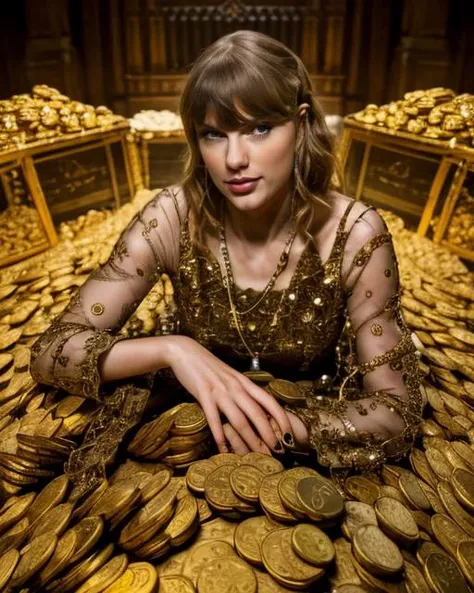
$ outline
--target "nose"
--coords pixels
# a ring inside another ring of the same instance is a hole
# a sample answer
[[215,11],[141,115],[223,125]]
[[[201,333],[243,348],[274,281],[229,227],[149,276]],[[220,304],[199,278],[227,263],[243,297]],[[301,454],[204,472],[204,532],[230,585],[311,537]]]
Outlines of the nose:
[[236,170],[248,166],[248,154],[244,138],[238,134],[228,134],[228,143],[226,157],[226,164],[228,168]]

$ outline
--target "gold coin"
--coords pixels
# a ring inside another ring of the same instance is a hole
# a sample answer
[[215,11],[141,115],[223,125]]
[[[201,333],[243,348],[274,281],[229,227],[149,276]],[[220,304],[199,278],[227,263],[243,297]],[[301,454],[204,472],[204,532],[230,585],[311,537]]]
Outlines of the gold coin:
[[244,464],[234,468],[229,477],[231,489],[238,498],[250,504],[257,503],[259,498],[259,490],[264,477],[264,475],[260,470],[253,466]]
[[271,521],[265,516],[259,516],[247,519],[238,524],[234,536],[234,546],[240,556],[252,564],[263,566],[263,562],[261,556],[261,544],[266,535],[278,528],[278,525]]
[[240,465],[242,458],[240,455],[233,453],[221,453],[213,455],[208,459],[217,467],[223,465],[233,465],[235,466]]
[[25,516],[35,499],[36,493],[32,492],[18,497],[12,497],[0,510],[0,532],[6,531],[7,529]]
[[170,522],[165,529],[165,533],[170,537],[170,546],[176,546],[181,545],[185,541],[191,537],[197,529],[199,525],[198,516],[198,507],[196,499],[189,493],[178,501],[174,517]]
[[465,541],[471,538],[453,519],[447,515],[438,513],[431,517],[431,526],[436,539],[445,550],[455,558],[457,545],[461,541]]
[[402,504],[398,501],[387,497],[382,497],[375,502],[375,513],[381,529],[390,537],[405,544],[409,545],[418,539],[419,535],[419,529],[410,511]]
[[454,493],[459,502],[468,510],[472,512],[474,511],[474,474],[469,471],[463,470],[465,469],[456,468],[452,475],[452,484]]
[[2,590],[5,586],[14,572],[20,558],[19,552],[15,549],[11,549],[0,557],[0,590]]
[[292,590],[276,582],[267,572],[254,568],[254,572],[256,576],[258,585],[258,593],[292,593]]
[[114,557],[110,560],[96,572],[84,583],[77,589],[77,593],[100,593],[112,584],[123,575],[128,565],[128,559],[125,553]]
[[160,576],[159,583],[160,590],[159,588],[160,593],[195,593],[194,587],[191,581],[186,577],[182,575],[169,575],[167,576]]
[[352,476],[347,478],[344,484],[346,490],[351,497],[361,502],[372,505],[380,496],[380,491],[378,485],[373,482],[369,479],[363,476]]
[[79,522],[79,523],[70,529],[75,532],[77,537],[77,541],[73,556],[71,559],[71,564],[75,563],[91,550],[96,544],[102,535],[104,528],[104,524],[102,518],[98,517],[86,517]]
[[50,509],[61,503],[66,493],[68,485],[68,480],[67,476],[63,475],[49,482],[37,496],[28,510],[27,515],[32,526]]
[[466,541],[458,543],[457,550],[456,559],[465,577],[468,581],[471,586],[474,586],[474,543],[471,539],[471,541]]
[[79,409],[86,400],[85,398],[79,396],[69,395],[60,401],[57,407],[54,412],[56,418],[63,417],[67,417],[78,411]]
[[279,474],[271,474],[264,477],[259,492],[259,500],[263,510],[272,519],[286,523],[292,523],[297,521],[297,517],[286,509],[283,505],[277,490],[278,483],[283,473]]
[[174,425],[171,432],[175,435],[184,435],[193,434],[203,429],[207,424],[207,419],[201,407],[197,404],[192,403],[190,404],[186,404],[176,415],[174,419]]
[[416,555],[417,561],[418,559],[419,564],[424,565],[424,563],[429,554],[435,552],[445,554],[444,550],[438,545],[430,541],[423,541],[417,548]]
[[48,563],[46,565],[42,570],[39,576],[39,584],[42,586],[46,584],[64,569],[68,564],[74,553],[77,543],[77,533],[73,530],[69,530],[58,542],[54,552]]
[[378,525],[377,518],[374,509],[371,505],[357,501],[349,501],[345,503],[345,516],[341,527],[344,534],[351,541],[358,528],[363,525]]
[[147,503],[155,496],[164,489],[171,480],[172,470],[167,468],[166,469],[160,470],[155,474],[151,476],[149,480],[144,483],[140,488],[141,498],[141,502],[145,504]]
[[1,535],[0,540],[0,555],[4,554],[14,548],[19,549],[29,532],[29,521],[27,517],[25,517],[19,521],[9,530]]
[[295,467],[284,472],[279,481],[277,487],[279,495],[283,505],[292,513],[299,518],[305,518],[306,514],[305,509],[300,502],[296,491],[297,483],[303,478],[318,475],[316,471],[305,467]]
[[396,544],[389,539],[378,527],[371,525],[362,525],[355,533],[353,539],[353,549],[355,556],[359,563],[369,571],[375,575],[386,576],[392,576],[398,574],[403,568],[403,558]]
[[297,496],[307,515],[314,520],[332,519],[338,516],[343,512],[344,504],[342,497],[334,486],[331,481],[321,476],[312,476],[300,480],[297,484]]
[[27,548],[22,549],[22,555],[15,569],[10,582],[10,586],[15,587],[19,587],[27,581],[37,572],[43,567],[52,555],[57,544],[57,537],[53,534],[47,533],[31,540]]
[[236,556],[224,558],[218,558],[210,561],[205,564],[199,574],[197,582],[198,591],[201,593],[257,593],[257,579],[252,569],[241,559]]
[[405,562],[404,574],[406,582],[407,590],[411,593],[430,593],[430,589],[422,573],[419,569],[417,563]]
[[463,576],[454,560],[444,554],[432,553],[426,559],[424,566],[424,572],[426,580],[435,593],[469,593],[469,589]]
[[139,559],[153,560],[157,560],[169,552],[171,548],[170,543],[170,539],[168,535],[162,532],[159,532],[141,546],[133,548],[133,552]]
[[232,510],[242,505],[242,503],[235,495],[231,487],[230,480],[230,476],[234,469],[234,465],[221,465],[214,470],[205,480],[205,496],[207,501],[216,508],[222,510]]
[[265,537],[262,543],[261,553],[263,562],[266,569],[275,580],[284,585],[298,585],[306,587],[320,579],[324,573],[324,569],[313,566],[302,560],[293,550],[291,542],[292,534],[292,528],[282,528],[271,532]]
[[275,379],[268,384],[268,388],[271,394],[272,394],[279,400],[290,405],[306,405],[306,398],[303,391],[296,384],[286,380],[280,379]]
[[363,566],[353,557],[352,562],[356,573],[362,582],[362,584],[366,584],[369,588],[369,590],[383,591],[385,593],[406,593],[406,587],[399,574],[396,578],[388,579],[385,577],[377,577]]
[[432,509],[429,501],[421,488],[418,478],[410,472],[405,472],[399,477],[398,483],[400,490],[412,506],[420,510],[430,511]]
[[424,452],[419,449],[413,448],[410,454],[410,459],[411,465],[416,474],[423,480],[429,484],[432,488],[436,488],[438,478],[431,468],[427,460]]
[[157,494],[154,498],[138,511],[138,512],[122,529],[119,542],[124,549],[133,548],[138,544],[148,540],[166,524],[174,513],[178,488],[176,484],[170,482],[164,489]]
[[213,540],[225,541],[231,545],[234,545],[234,536],[237,525],[235,522],[228,521],[221,517],[217,517],[203,524],[202,524],[195,541],[196,544],[202,541]]
[[6,368],[10,365],[13,360],[13,355],[10,353],[0,353],[0,371],[6,370]]
[[124,509],[128,509],[133,508],[134,504],[140,499],[140,489],[132,484],[126,484],[118,482],[114,485],[109,487],[106,491],[92,507],[89,512],[90,515],[101,516],[106,520],[110,520]]
[[77,506],[73,512],[73,520],[79,520],[88,515],[90,510],[105,493],[109,489],[108,483],[106,479],[103,479],[98,485],[91,493],[89,493],[83,502]]
[[444,513],[444,508],[435,490],[427,484],[420,480],[420,486],[423,491],[425,495],[429,501],[432,508],[435,513]]
[[474,537],[474,519],[457,501],[452,487],[449,483],[440,481],[437,488],[437,491],[441,501],[446,511],[462,529],[472,537]]
[[103,548],[96,551],[76,565],[65,575],[54,581],[48,586],[48,590],[51,588],[54,593],[59,593],[63,591],[75,590],[85,581],[107,563],[113,553],[114,546],[111,542]]
[[66,528],[70,520],[72,514],[73,504],[71,503],[64,503],[47,511],[36,523],[31,533],[31,538],[34,538],[48,532],[53,533],[59,537]]
[[241,461],[242,464],[254,466],[266,475],[271,474],[278,473],[284,470],[284,466],[281,462],[269,455],[263,453],[257,452],[251,452],[242,456]]
[[199,520],[201,524],[207,521],[213,517],[213,513],[205,499],[197,499],[199,518]]
[[137,562],[129,564],[127,569],[124,574],[104,591],[104,593],[135,593],[153,593],[156,589],[156,585],[158,580],[158,576],[154,566],[146,562]]
[[292,531],[291,542],[293,549],[300,558],[305,561],[318,567],[322,567],[329,563],[334,559],[335,551],[331,539],[321,530],[314,525],[302,523],[294,527]]
[[193,463],[186,472],[186,483],[189,489],[197,493],[204,493],[204,484],[206,479],[218,465],[209,460],[201,460]]
[[474,472],[474,449],[465,443],[461,441],[452,441],[451,445],[453,449],[456,453],[463,461],[469,468],[471,472]]
[[212,560],[217,559],[226,559],[236,556],[235,552],[231,545],[223,541],[214,540],[197,543],[193,545],[191,551],[185,560],[182,569],[182,574],[191,580],[194,586],[196,586],[199,574],[205,565]]

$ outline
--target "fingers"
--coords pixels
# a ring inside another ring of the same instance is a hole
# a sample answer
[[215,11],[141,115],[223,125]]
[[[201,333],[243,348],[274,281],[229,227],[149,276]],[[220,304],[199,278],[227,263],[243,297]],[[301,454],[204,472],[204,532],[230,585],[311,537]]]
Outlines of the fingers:
[[265,412],[252,398],[245,394],[247,397],[238,399],[237,404],[245,415],[250,419],[257,432],[268,448],[277,451],[276,447],[280,439],[273,429]]
[[257,403],[268,412],[269,415],[275,419],[280,429],[280,433],[277,434],[278,438],[283,438],[288,433],[294,441],[294,437],[292,427],[286,412],[282,406],[266,391],[251,381],[248,377],[241,375],[243,381],[243,385],[246,390]]
[[249,448],[252,451],[262,452],[270,454],[270,450],[264,442],[255,432],[255,431],[248,421],[246,416],[236,404],[229,399],[222,408],[222,411],[225,415],[229,423]]
[[229,451],[227,446],[226,439],[221,421],[219,411],[216,407],[211,404],[206,402],[202,402],[201,404],[209,426],[215,441],[218,449],[220,453],[225,453]]
[[234,453],[240,454],[244,454],[250,452],[250,450],[243,440],[240,437],[235,430],[229,423],[225,423],[223,426],[224,433],[230,445],[231,449]]

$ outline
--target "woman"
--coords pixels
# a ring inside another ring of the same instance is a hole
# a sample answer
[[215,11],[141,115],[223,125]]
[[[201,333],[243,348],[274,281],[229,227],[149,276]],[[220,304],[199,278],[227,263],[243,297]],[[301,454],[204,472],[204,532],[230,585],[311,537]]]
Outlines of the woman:
[[[65,310],[33,347],[32,375],[39,381],[59,386],[70,392],[105,401],[104,411],[88,436],[96,457],[73,460],[68,469],[74,473],[104,457],[142,414],[150,386],[140,387],[135,380],[106,395],[105,384],[170,368],[181,385],[201,404],[219,450],[281,452],[284,447],[316,450],[320,463],[337,467],[369,468],[406,451],[413,439],[422,409],[415,348],[400,313],[397,267],[390,235],[376,210],[334,191],[335,155],[323,115],[313,95],[309,76],[300,59],[280,42],[254,31],[239,31],[219,39],[199,56],[191,71],[179,107],[189,148],[181,184],[161,190],[131,221],[118,240],[108,262],[89,277]],[[178,334],[127,339],[116,333],[165,271],[173,281],[180,325]],[[283,407],[264,389],[243,372],[267,371],[282,379],[315,381],[304,406]]]

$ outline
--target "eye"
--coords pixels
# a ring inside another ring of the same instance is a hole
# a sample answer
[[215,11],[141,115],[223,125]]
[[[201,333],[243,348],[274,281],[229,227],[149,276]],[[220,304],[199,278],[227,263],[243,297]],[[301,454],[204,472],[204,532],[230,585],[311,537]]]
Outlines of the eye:
[[265,124],[260,124],[254,128],[254,130],[258,130],[260,128],[266,128],[263,133],[255,134],[258,136],[264,136],[268,135],[271,130],[273,127],[273,126]]

